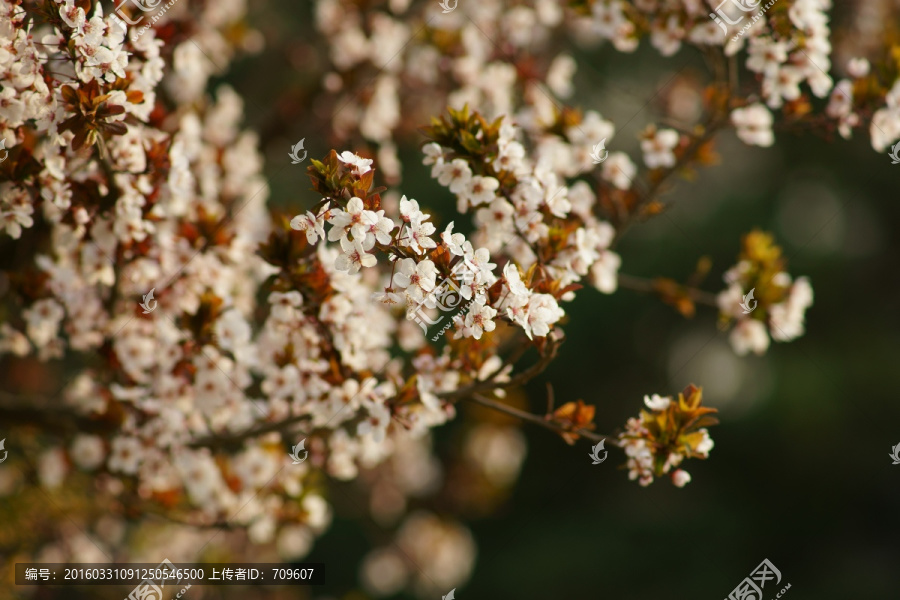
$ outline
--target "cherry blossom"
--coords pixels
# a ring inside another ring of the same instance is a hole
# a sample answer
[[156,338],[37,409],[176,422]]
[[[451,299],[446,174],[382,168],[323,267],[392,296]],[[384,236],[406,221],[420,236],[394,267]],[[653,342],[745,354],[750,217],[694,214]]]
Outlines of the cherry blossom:
[[674,166],[676,158],[672,150],[676,148],[679,142],[679,135],[676,131],[669,129],[664,129],[651,133],[649,137],[641,142],[641,147],[644,154],[644,161],[647,166],[652,169],[657,168],[664,168]]
[[325,234],[324,229],[325,217],[328,212],[329,203],[326,202],[323,207],[317,215],[308,210],[305,214],[298,215],[292,218],[290,225],[292,229],[305,232],[307,239],[310,244],[315,244],[319,238],[324,238]]
[[747,144],[765,147],[771,146],[774,142],[774,136],[772,129],[773,117],[767,108],[761,104],[757,103],[748,107],[734,110],[731,114],[731,118],[737,130],[738,137]]
[[338,159],[345,163],[352,165],[354,174],[358,175],[362,175],[370,171],[373,160],[363,158],[349,151],[343,151],[338,157]]
[[[0,183],[0,233],[38,250],[22,265],[28,281],[10,283],[8,321],[0,324],[0,353],[31,361],[77,358],[54,416],[117,424],[104,434],[82,433],[46,447],[31,479],[47,487],[63,486],[81,470],[97,473],[97,488],[119,489],[114,500],[139,515],[145,506],[177,512],[188,523],[232,526],[253,543],[268,544],[286,559],[301,560],[328,526],[332,509],[318,488],[329,478],[352,479],[371,494],[372,514],[396,520],[399,549],[377,548],[361,569],[367,587],[389,595],[407,586],[458,585],[471,571],[475,544],[465,527],[427,513],[403,515],[413,498],[441,485],[441,465],[431,451],[431,429],[455,419],[458,403],[504,398],[529,372],[500,349],[526,349],[548,363],[561,350],[569,304],[592,292],[619,293],[630,285],[617,242],[635,223],[651,217],[681,168],[706,168],[716,133],[732,126],[743,143],[770,148],[781,128],[833,126],[843,137],[864,134],[879,153],[900,139],[900,83],[876,53],[833,52],[852,59],[834,84],[827,0],[800,0],[767,15],[731,42],[700,3],[604,0],[576,7],[541,1],[533,7],[503,0],[431,21],[433,7],[326,0],[314,2],[315,26],[322,37],[323,95],[315,106],[336,108],[321,124],[338,149],[307,167],[314,193],[277,201],[291,207],[290,225],[265,207],[269,192],[257,135],[241,127],[245,104],[236,90],[213,84],[254,35],[242,21],[246,3],[232,0],[187,7],[139,34],[96,7],[88,12],[73,0],[55,1],[50,16],[1,0],[0,134],[20,175]],[[814,294],[807,278],[791,276],[769,242],[754,233],[715,298],[674,281],[647,286],[673,305],[717,308],[737,354],[760,354],[803,335]],[[641,159],[627,152],[631,128],[602,117],[613,113],[599,99],[595,110],[566,104],[574,95],[576,60],[558,51],[558,41],[631,53],[641,46],[664,57],[698,46],[722,70],[689,85],[698,113],[675,109],[674,93],[660,91],[660,114],[642,113]],[[653,428],[689,422],[680,411],[704,413],[696,387],[679,398],[652,394],[619,437],[629,478],[645,485],[666,474],[678,488],[692,481],[682,463],[707,457],[714,445],[704,425],[679,440]],[[468,450],[481,470],[511,484],[526,452],[517,430],[479,425]],[[426,172],[456,200],[457,215],[426,213],[437,201],[410,199],[399,158],[413,145],[421,148]],[[615,138],[617,148],[598,166],[589,156],[595,143]],[[310,460],[292,466],[286,448],[306,438]],[[437,309],[445,289],[459,290],[457,314]],[[456,329],[441,342],[428,341],[447,322]],[[149,313],[139,306],[152,289],[157,306]],[[584,435],[581,425],[559,429],[561,436]],[[742,306],[752,289],[758,304],[749,314]],[[744,65],[740,89],[729,85]],[[430,126],[410,119],[433,114]],[[562,424],[551,412],[541,422]]]
[[348,240],[346,237],[341,237],[341,247],[343,251],[335,260],[334,264],[336,269],[340,271],[346,271],[352,274],[358,272],[361,267],[374,267],[377,263],[377,259],[374,255],[366,253],[362,243],[359,239]]

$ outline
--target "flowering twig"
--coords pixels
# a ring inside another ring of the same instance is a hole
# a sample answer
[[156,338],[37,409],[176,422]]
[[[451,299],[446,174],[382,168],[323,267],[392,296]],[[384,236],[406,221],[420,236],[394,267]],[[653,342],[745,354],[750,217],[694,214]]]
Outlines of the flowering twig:
[[[660,284],[661,279],[650,279],[619,273],[619,285],[624,288],[640,292],[659,294],[661,293]],[[679,290],[689,297],[692,301],[712,307],[718,307],[715,294],[689,286],[679,285]]]
[[[438,397],[447,400],[458,400],[480,392],[487,391],[499,388],[504,389],[510,389],[524,384],[543,372],[555,358],[562,340],[548,339],[547,348],[539,361],[524,371],[512,377],[508,382],[498,383],[494,382],[492,377],[452,391],[438,394]],[[499,374],[499,369],[494,375]]]
[[552,420],[550,414],[543,416],[537,415],[511,407],[476,393],[473,393],[463,399],[474,403],[546,428],[559,433],[580,436],[595,442],[605,440],[609,444],[617,447],[621,445],[615,436],[600,434],[580,428],[568,428]]
[[189,447],[196,448],[206,447],[207,448],[224,448],[240,446],[245,441],[268,433],[277,432],[283,432],[290,426],[302,422],[311,418],[310,415],[296,415],[276,422],[274,422],[248,429],[239,433],[231,435],[222,435],[218,434],[200,438],[188,444]]

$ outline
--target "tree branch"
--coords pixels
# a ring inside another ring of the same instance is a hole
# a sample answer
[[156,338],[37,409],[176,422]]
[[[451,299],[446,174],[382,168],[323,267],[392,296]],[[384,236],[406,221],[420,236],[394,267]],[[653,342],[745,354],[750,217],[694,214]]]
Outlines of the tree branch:
[[[116,430],[119,424],[108,419],[91,417],[62,406],[50,406],[33,402],[26,403],[14,403],[0,405],[0,420],[5,426],[9,424],[40,427],[43,432],[53,432],[61,434],[90,433],[100,434],[109,433]],[[0,398],[14,398],[14,395],[0,392]]]
[[526,383],[544,371],[555,358],[562,341],[554,338],[547,338],[547,352],[541,356],[540,360],[529,368],[511,378],[509,382],[498,383],[492,380],[501,372],[503,367],[494,372],[488,379],[478,381],[468,386],[453,391],[436,394],[439,398],[447,400],[456,400],[467,397],[473,394],[498,388],[507,389]]
[[[658,294],[660,293],[654,280],[625,274],[619,273],[618,277],[619,285],[626,289],[640,292]],[[709,292],[688,286],[682,284],[681,288],[690,299],[695,302],[716,308],[718,308],[718,304],[716,295]]]
[[580,436],[595,442],[605,440],[609,444],[618,447],[622,446],[615,436],[601,434],[583,429],[573,429],[567,428],[549,419],[549,414],[543,417],[524,411],[515,408],[474,393],[464,399],[471,402],[546,428],[557,433],[567,433]]
[[655,181],[651,182],[646,192],[633,208],[630,213],[617,229],[611,248],[615,248],[621,238],[634,222],[641,209],[655,200],[664,184],[676,173],[680,171],[694,159],[697,151],[711,140],[729,121],[729,115],[728,108],[732,94],[731,86],[734,85],[734,62],[720,61],[716,64],[721,74],[716,76],[717,81],[713,83],[723,89],[725,96],[724,100],[714,107],[705,123],[699,126],[702,132],[694,138],[685,150],[677,158],[675,165],[664,171]]
[[212,435],[195,440],[188,444],[188,447],[195,448],[205,447],[213,449],[220,448],[226,448],[240,445],[245,440],[272,432],[281,432],[289,426],[311,418],[310,415],[296,415],[280,421],[269,423],[231,435]]

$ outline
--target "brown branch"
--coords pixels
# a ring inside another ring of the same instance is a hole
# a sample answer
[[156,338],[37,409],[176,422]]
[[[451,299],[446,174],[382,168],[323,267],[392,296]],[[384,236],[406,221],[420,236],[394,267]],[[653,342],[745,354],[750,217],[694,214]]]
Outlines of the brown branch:
[[[631,290],[640,292],[658,294],[660,293],[654,280],[619,273],[618,280],[620,287]],[[718,308],[718,304],[716,295],[702,290],[684,285],[680,287],[690,299],[695,302],[716,308]]]
[[213,449],[218,448],[225,448],[239,445],[245,440],[272,432],[279,432],[284,433],[284,429],[291,425],[301,422],[310,418],[310,415],[296,415],[280,421],[265,424],[258,427],[252,428],[236,434],[228,435],[212,435],[195,440],[188,444],[188,447],[195,448],[204,447]]
[[464,399],[474,403],[543,427],[560,434],[565,433],[580,436],[595,442],[605,441],[612,446],[621,447],[620,441],[614,436],[601,434],[583,429],[575,429],[569,428],[549,419],[550,414],[543,417],[524,411],[515,408],[477,394],[472,394]]
[[[61,435],[73,435],[77,433],[111,434],[119,429],[119,423],[103,417],[90,417],[62,407],[30,404],[0,405],[0,422],[9,425],[30,426],[39,427],[42,432],[49,432]],[[272,432],[283,432],[290,426],[308,419],[311,415],[298,415],[276,422],[269,423],[231,435],[211,435],[194,440],[186,446],[193,448],[227,449],[239,446],[246,440]],[[0,398],[13,396],[1,392]]]
[[694,159],[694,155],[702,146],[710,141],[726,121],[711,121],[704,129],[704,134],[694,139],[677,160],[672,167],[664,171],[660,177],[650,185],[643,197],[636,204],[627,218],[619,227],[612,245],[613,248],[635,222],[635,217],[640,213],[640,209],[652,203],[658,195],[664,183],[670,179],[674,174],[680,171]]
[[[40,427],[43,431],[61,434],[90,433],[100,434],[109,433],[117,429],[118,423],[102,418],[94,418],[79,413],[63,406],[50,406],[46,403],[40,404],[33,402],[21,404],[17,403],[0,405],[0,421],[6,425],[31,426]],[[11,398],[15,396],[5,393],[0,393],[0,398]]]
[[714,84],[725,90],[726,98],[718,106],[714,107],[708,119],[700,126],[703,133],[695,137],[687,147],[677,158],[675,165],[663,171],[659,178],[653,181],[626,218],[619,226],[614,241],[610,247],[614,248],[634,222],[641,209],[654,201],[667,181],[694,160],[696,152],[715,137],[718,132],[729,123],[729,115],[728,108],[731,97],[731,88],[729,84],[733,85],[733,71],[734,63],[719,60],[716,65],[721,74],[716,76],[718,81]]
[[462,388],[448,392],[437,394],[439,398],[452,401],[467,397],[473,394],[498,388],[507,389],[522,385],[542,373],[556,357],[561,341],[547,337],[547,352],[541,356],[539,361],[524,371],[512,377],[509,382],[498,383],[493,380],[503,368],[497,370],[486,380],[481,380]]

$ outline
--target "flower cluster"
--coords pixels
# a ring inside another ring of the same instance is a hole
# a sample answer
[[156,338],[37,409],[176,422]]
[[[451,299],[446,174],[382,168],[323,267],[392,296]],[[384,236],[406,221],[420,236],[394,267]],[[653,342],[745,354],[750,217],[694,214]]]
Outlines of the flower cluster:
[[795,280],[784,270],[786,266],[779,247],[774,244],[771,235],[756,230],[742,237],[742,251],[738,258],[739,262],[725,273],[724,280],[728,287],[719,294],[717,298],[721,318],[725,324],[735,323],[729,339],[737,355],[746,355],[749,351],[761,356],[770,345],[770,337],[776,341],[787,342],[803,335],[806,310],[813,304],[813,290],[807,278],[801,277]]
[[825,113],[837,124],[837,130],[842,137],[850,138],[855,127],[867,128],[874,149],[881,152],[900,139],[900,67],[895,58],[897,47],[896,37],[891,27],[884,27],[883,23],[895,23],[900,17],[900,7],[893,3],[867,0],[843,23],[846,34],[834,38],[835,55],[843,58],[840,63],[844,77],[836,83]]
[[873,147],[881,152],[900,139],[900,70],[895,66],[887,72],[895,72],[894,84],[886,88],[885,81],[866,59],[858,58],[849,60],[846,70],[849,77],[840,80],[836,85],[827,108],[827,115],[837,121],[839,134],[845,138],[851,138],[853,128],[864,124],[862,115],[873,112],[869,129]]
[[[791,0],[756,4],[757,13],[743,12],[734,2],[663,2],[656,0],[571,0],[566,8],[547,0],[527,5],[511,0],[486,0],[443,15],[437,5],[426,5],[420,12],[404,3],[366,14],[351,0],[319,0],[315,22],[330,44],[332,67],[324,76],[324,87],[335,95],[334,133],[343,138],[358,131],[376,147],[388,181],[399,182],[401,175],[396,154],[398,138],[411,132],[401,114],[427,115],[434,106],[447,105],[460,110],[467,102],[492,119],[504,114],[512,116],[535,142],[536,152],[573,173],[591,171],[590,148],[602,140],[612,141],[615,125],[591,114],[573,117],[562,104],[572,95],[576,61],[567,53],[557,53],[552,40],[565,35],[584,48],[608,41],[619,52],[634,53],[644,38],[664,57],[672,56],[688,45],[715,56],[720,82],[692,93],[703,94],[728,115],[740,138],[750,145],[772,145],[777,110],[789,125],[802,126],[804,118],[818,128],[834,126],[847,138],[856,127],[869,128],[873,148],[880,151],[900,136],[900,119],[895,100],[900,71],[880,48],[865,49],[878,62],[871,70],[865,57],[852,58],[847,69],[852,78],[833,84],[830,0]],[[650,168],[671,166],[677,139],[675,129],[660,130],[658,138],[652,125],[643,145],[644,162]],[[600,171],[602,180],[624,190],[631,188],[637,174],[634,161],[623,151],[611,152]],[[736,88],[739,74],[728,66],[737,57],[756,78]],[[360,94],[358,71],[373,71],[374,93]],[[696,109],[673,100],[670,117],[692,119]],[[816,99],[831,97],[831,105],[821,114],[815,114]],[[514,145],[500,160],[515,162],[518,150]],[[897,17],[895,13],[884,15],[885,22]],[[669,91],[660,90],[664,105]],[[893,43],[882,33],[884,44]]]
[[[18,276],[3,300],[7,320],[0,330],[0,351],[13,357],[66,358],[76,367],[59,398],[51,398],[41,409],[93,431],[57,441],[36,460],[39,482],[53,488],[84,470],[102,481],[119,480],[131,483],[105,486],[107,501],[139,509],[157,505],[199,524],[227,521],[245,526],[251,540],[307,552],[313,538],[328,526],[331,511],[319,488],[308,483],[309,466],[285,469],[290,462],[279,434],[262,432],[246,443],[223,444],[222,439],[286,415],[309,394],[325,397],[306,418],[326,422],[342,402],[357,395],[359,383],[349,378],[335,388],[325,382],[330,365],[315,344],[345,350],[348,363],[370,355],[368,344],[341,343],[335,330],[326,343],[320,324],[304,320],[300,293],[262,290],[260,285],[276,270],[255,252],[271,231],[256,135],[239,129],[244,103],[229,87],[219,87],[215,100],[206,96],[206,84],[217,69],[203,54],[229,59],[244,33],[225,33],[245,12],[241,0],[211,4],[185,16],[196,37],[187,38],[183,21],[166,28],[165,38],[125,30],[95,2],[45,0],[25,3],[0,0],[0,135],[10,150],[0,169],[0,217],[6,234],[34,252],[5,252]],[[253,321],[261,291],[269,317],[260,324]],[[139,301],[153,296],[152,311],[140,310]],[[289,367],[293,359],[310,367],[302,373]],[[369,323],[370,338],[380,342],[377,324]],[[338,320],[343,320],[344,305],[330,307]],[[279,353],[293,342],[291,361]],[[365,401],[386,393],[378,388]]]
[[719,422],[711,416],[717,410],[702,406],[702,389],[690,385],[675,398],[656,395],[644,397],[644,402],[647,410],[642,410],[638,418],[629,418],[625,431],[618,436],[627,458],[626,467],[632,480],[637,479],[641,486],[647,486],[657,477],[669,474],[675,486],[682,487],[691,480],[691,475],[679,467],[685,458],[706,459],[714,445],[706,428]]
[[[423,213],[415,199],[400,198],[398,223],[385,215],[380,195],[369,191],[372,179],[371,171],[361,174],[347,167],[351,153],[332,154],[323,161],[314,161],[310,169],[315,189],[324,197],[320,209],[292,218],[291,227],[306,233],[307,240],[316,243],[323,232],[320,222],[331,225],[326,240],[340,243],[341,252],[335,257],[334,268],[352,274],[377,264],[373,249],[389,255],[392,269],[386,285],[373,296],[388,307],[403,300],[407,308],[407,318],[422,322],[417,313],[424,307],[444,306],[441,300],[447,290],[438,283],[438,276],[453,285],[460,297],[472,302],[459,328],[458,337],[479,339],[496,328],[495,318],[503,318],[521,328],[529,339],[544,337],[565,314],[559,302],[572,300],[577,282],[588,275],[601,291],[614,292],[620,259],[609,247],[615,234],[613,227],[595,216],[595,197],[582,185],[572,192],[561,177],[544,162],[533,163],[526,158],[524,146],[515,139],[519,129],[501,119],[490,125],[477,113],[450,110],[450,118],[437,119],[425,131],[434,141],[424,146],[425,164],[432,166],[432,175],[455,195],[461,213],[472,211],[477,230],[471,238],[485,245],[478,248],[449,222],[437,241],[430,214]],[[490,254],[498,252],[510,257],[499,276]],[[464,278],[455,265],[467,265]],[[346,203],[339,199],[351,194]]]
[[[607,294],[615,291],[620,257],[609,249],[616,232],[610,224],[596,215],[600,210],[594,192],[582,181],[569,186],[565,180],[572,172],[546,158],[528,159],[522,142],[518,138],[521,130],[503,118],[490,125],[478,114],[472,114],[465,108],[461,111],[449,110],[449,116],[434,120],[423,132],[434,141],[425,147],[425,164],[432,166],[431,175],[456,196],[459,212],[473,212],[477,230],[473,237],[493,252],[502,251],[513,258],[524,273],[535,267],[548,291],[562,290],[588,275],[596,287]],[[512,309],[521,307],[528,301],[518,275],[504,267],[504,273]],[[567,291],[555,295],[569,301],[573,296]],[[538,298],[538,303],[543,307],[549,300]],[[546,309],[555,313],[556,307],[547,304]],[[600,119],[596,113],[586,120]]]
[[686,2],[679,6],[648,0],[632,4],[619,0],[580,0],[574,3],[581,16],[575,25],[586,37],[608,40],[621,52],[634,52],[645,35],[649,37],[650,44],[664,56],[674,56],[685,43],[704,49],[716,48],[724,57],[746,55],[745,64],[748,70],[755,73],[763,103],[753,102],[743,104],[737,100],[731,108],[731,119],[739,137],[747,144],[769,146],[773,143],[773,117],[769,109],[781,109],[790,117],[810,111],[805,87],[817,98],[826,98],[835,86],[829,72],[831,65],[831,47],[828,10],[831,6],[830,0],[804,0],[768,3],[746,3],[760,9],[753,13],[743,12],[737,2]]
[[[315,23],[327,40],[331,65],[322,86],[335,107],[330,132],[344,150],[310,162],[309,175],[318,198],[291,218],[269,215],[257,137],[241,128],[243,100],[226,85],[207,95],[208,82],[252,36],[240,22],[246,0],[220,0],[164,14],[166,27],[132,32],[93,0],[0,0],[0,137],[10,153],[0,166],[0,242],[20,245],[3,257],[17,276],[4,279],[0,351],[8,369],[66,358],[73,376],[43,410],[84,428],[50,443],[29,480],[54,489],[85,472],[96,478],[98,493],[123,511],[158,510],[191,524],[239,526],[254,544],[271,544],[286,559],[302,558],[332,519],[323,475],[361,483],[376,519],[399,527],[396,544],[403,552],[379,548],[365,560],[361,576],[372,593],[387,594],[437,581],[449,588],[469,576],[474,545],[466,528],[422,512],[402,521],[409,500],[436,492],[442,477],[431,447],[431,429],[454,418],[458,401],[495,402],[545,369],[565,339],[566,307],[587,283],[607,295],[626,285],[615,243],[637,221],[663,211],[659,197],[676,174],[714,162],[713,135],[730,123],[747,145],[771,146],[778,110],[789,125],[831,123],[843,137],[866,126],[878,151],[900,138],[900,74],[895,64],[853,57],[837,86],[832,82],[828,0],[780,0],[744,33],[736,13],[722,30],[704,3],[653,0],[479,1],[444,15],[436,5],[317,0]],[[617,126],[598,112],[568,107],[576,61],[552,50],[562,35],[582,44],[605,40],[620,52],[633,52],[644,38],[665,57],[689,44],[705,49],[716,71],[708,85],[680,78],[658,97],[667,114],[639,129],[639,159],[615,149],[598,166],[594,148],[617,140]],[[717,306],[737,354],[764,354],[770,342],[799,338],[814,295],[806,278],[791,279],[771,236],[752,232],[717,298],[664,279],[648,286],[690,316],[696,301]],[[716,422],[693,385],[675,398],[652,395],[619,436],[631,478],[645,485],[666,474],[680,487],[691,479],[678,465],[686,458],[706,458],[713,445],[706,428]],[[447,220],[401,192],[400,143],[444,105],[449,111],[424,127],[423,164],[452,199],[461,218]],[[525,442],[513,427],[485,427],[475,433],[465,455],[497,487],[511,485],[521,465]],[[538,421],[571,443],[593,434],[594,405],[569,402]],[[455,327],[446,344],[429,345],[420,330],[442,322]],[[756,80],[748,93],[740,89],[734,57],[743,55]],[[122,520],[96,523],[111,549],[119,545]],[[285,449],[305,438],[310,459],[295,466]],[[172,543],[184,553],[203,545],[180,530]],[[0,472],[0,496],[21,484]],[[829,99],[823,115],[815,115],[813,97]],[[530,350],[539,356],[527,369],[518,362]],[[467,304],[448,324],[445,311]]]

